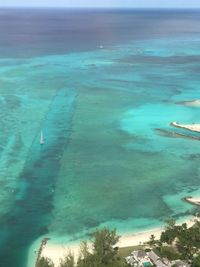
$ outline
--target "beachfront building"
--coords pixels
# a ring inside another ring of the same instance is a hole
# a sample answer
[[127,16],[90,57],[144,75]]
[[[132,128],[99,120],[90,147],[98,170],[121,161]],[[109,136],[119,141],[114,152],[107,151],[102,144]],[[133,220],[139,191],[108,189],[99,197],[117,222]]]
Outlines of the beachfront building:
[[180,260],[175,260],[171,262],[172,264],[172,266],[181,267],[191,267],[191,264],[187,263],[186,261]]
[[148,256],[147,252],[146,252],[142,250],[138,251],[133,251],[131,254],[131,256],[126,257],[126,261],[130,266],[139,267],[149,267],[153,266],[153,264]]
[[170,261],[168,264],[170,265],[168,265],[164,262],[165,261],[161,259],[154,251],[151,251],[147,253],[151,261],[155,266],[160,267],[167,267],[171,266]]
[[137,262],[133,256],[127,256],[125,259],[127,264],[130,266],[139,267],[140,266],[138,262]]
[[169,261],[169,260],[165,258],[161,258],[152,250],[148,252],[143,251],[145,250],[141,250],[139,251],[133,251],[130,256],[126,257],[126,261],[130,266],[139,267],[149,267],[153,266],[160,267],[170,267],[174,266],[179,267],[190,267],[191,265],[184,261],[180,260]]

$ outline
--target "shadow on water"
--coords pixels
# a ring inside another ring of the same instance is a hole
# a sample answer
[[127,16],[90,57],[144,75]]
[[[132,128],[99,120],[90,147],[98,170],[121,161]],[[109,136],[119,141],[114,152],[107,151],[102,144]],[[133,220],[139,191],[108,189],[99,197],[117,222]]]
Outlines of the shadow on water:
[[26,190],[21,193],[20,199],[16,200],[15,204],[7,216],[0,223],[1,228],[0,233],[0,267],[24,267],[26,266],[25,262],[28,246],[37,238],[41,235],[47,233],[47,227],[51,217],[52,199],[54,192],[54,186],[60,166],[60,161],[67,141],[70,134],[70,127],[73,114],[75,100],[77,92],[74,90],[64,89],[60,89],[53,100],[47,115],[42,126],[43,131],[44,131],[45,143],[41,146],[39,142],[39,132],[30,149],[20,180],[26,184]]

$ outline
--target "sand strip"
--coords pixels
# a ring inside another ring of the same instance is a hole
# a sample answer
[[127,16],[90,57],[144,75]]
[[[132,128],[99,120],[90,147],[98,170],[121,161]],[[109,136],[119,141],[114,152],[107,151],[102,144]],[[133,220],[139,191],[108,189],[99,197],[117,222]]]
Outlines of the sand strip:
[[199,100],[185,101],[181,101],[176,103],[176,104],[181,105],[193,107],[200,107],[200,100],[198,99]]
[[185,129],[191,131],[200,133],[200,124],[180,124],[176,122],[172,122],[171,124],[170,122],[170,125],[175,127]]
[[[71,251],[74,255],[76,259],[78,258],[80,251],[80,243],[69,244],[61,243],[55,243],[55,241],[51,238],[45,246],[42,251],[41,256],[50,258],[54,263],[56,267],[58,267],[61,259]],[[142,244],[149,241],[151,235],[153,235],[158,239],[159,239],[162,231],[164,231],[164,227],[160,228],[158,228],[140,232],[123,234],[120,239],[119,244],[118,242],[117,246],[122,247],[127,247]],[[191,227],[194,223],[194,217],[193,217],[186,221],[183,221],[187,223],[188,227]],[[177,224],[181,224],[184,222],[182,221]]]
[[192,197],[188,196],[190,197],[185,197],[184,200],[193,205],[195,205],[200,206],[200,197]]

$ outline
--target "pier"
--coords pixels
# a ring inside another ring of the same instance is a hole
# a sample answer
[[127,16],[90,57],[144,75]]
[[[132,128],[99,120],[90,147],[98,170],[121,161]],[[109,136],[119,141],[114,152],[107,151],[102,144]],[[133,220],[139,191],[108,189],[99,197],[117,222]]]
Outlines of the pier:
[[38,251],[37,259],[36,260],[35,267],[39,266],[38,265],[38,263],[41,257],[42,252],[47,243],[50,238],[44,238],[41,243],[40,247]]

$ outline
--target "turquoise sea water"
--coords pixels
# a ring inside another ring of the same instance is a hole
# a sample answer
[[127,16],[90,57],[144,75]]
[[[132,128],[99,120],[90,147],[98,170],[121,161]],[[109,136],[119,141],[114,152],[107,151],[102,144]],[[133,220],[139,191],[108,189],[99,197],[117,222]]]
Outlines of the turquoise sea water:
[[[27,249],[35,239],[42,235],[67,236],[69,240],[76,240],[84,237],[93,229],[100,226],[116,227],[120,233],[141,230],[161,225],[166,217],[171,216],[179,218],[195,213],[196,209],[181,199],[185,196],[199,194],[199,174],[200,142],[187,138],[179,138],[169,133],[174,132],[183,133],[178,129],[173,129],[169,124],[173,121],[184,123],[199,123],[200,108],[178,105],[177,102],[200,99],[199,87],[200,51],[199,47],[200,35],[192,33],[185,34],[184,27],[188,25],[196,31],[195,22],[191,25],[191,20],[184,14],[179,15],[178,22],[182,24],[182,33],[179,28],[176,34],[166,31],[166,21],[160,16],[159,20],[162,24],[159,29],[152,31],[152,37],[145,33],[141,38],[137,37],[122,38],[121,43],[116,36],[101,49],[96,45],[89,49],[89,40],[87,49],[76,48],[73,52],[66,46],[66,52],[52,51],[52,43],[43,54],[44,44],[25,44],[20,48],[16,41],[16,54],[4,46],[5,53],[0,58],[0,99],[1,105],[0,124],[1,128],[0,135],[1,142],[0,151],[0,204],[0,266],[26,266]],[[119,24],[123,29],[123,23],[131,14],[115,13],[115,20],[119,19]],[[139,25],[146,16],[151,18],[152,13],[138,14],[136,20]],[[45,145],[39,146],[40,129],[44,129]],[[104,17],[104,23],[111,16],[106,12],[100,15]],[[24,46],[27,49],[22,57]]]

